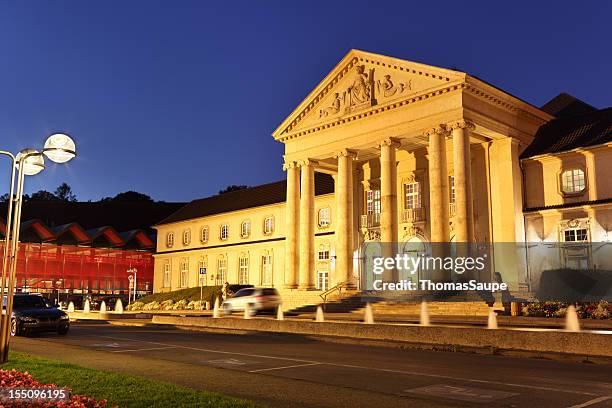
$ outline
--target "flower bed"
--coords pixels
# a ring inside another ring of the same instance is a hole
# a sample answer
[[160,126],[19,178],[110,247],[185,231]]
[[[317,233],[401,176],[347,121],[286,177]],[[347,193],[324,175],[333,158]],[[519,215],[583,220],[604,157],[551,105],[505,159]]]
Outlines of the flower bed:
[[[5,393],[0,399],[0,407],[34,407],[57,408],[103,408],[107,406],[107,400],[102,400],[98,401],[90,397],[81,395],[70,395],[70,398],[62,401],[52,401],[43,399],[31,401],[23,401],[10,400]],[[0,369],[0,388],[30,389],[57,389],[58,387],[54,384],[42,384],[37,381],[27,372],[22,372],[15,370],[6,370]]]
[[[533,302],[523,307],[522,312],[524,316],[539,317],[557,317],[561,318],[565,317],[567,307],[571,304],[560,302]],[[582,319],[608,319],[612,318],[612,303],[601,301],[598,303],[580,303],[575,305],[578,317]]]

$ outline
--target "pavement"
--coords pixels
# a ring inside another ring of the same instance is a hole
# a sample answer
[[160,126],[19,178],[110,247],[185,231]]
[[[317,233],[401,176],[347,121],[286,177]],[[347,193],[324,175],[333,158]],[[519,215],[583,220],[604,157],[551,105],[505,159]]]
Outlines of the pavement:
[[76,322],[67,336],[44,334],[30,338],[16,337],[11,344],[13,349],[94,368],[132,374],[252,400],[273,407],[484,407],[592,407],[597,408],[612,407],[612,365],[480,354],[446,352],[330,342],[307,336],[256,333],[234,334],[181,330],[173,327],[125,326],[86,322]]

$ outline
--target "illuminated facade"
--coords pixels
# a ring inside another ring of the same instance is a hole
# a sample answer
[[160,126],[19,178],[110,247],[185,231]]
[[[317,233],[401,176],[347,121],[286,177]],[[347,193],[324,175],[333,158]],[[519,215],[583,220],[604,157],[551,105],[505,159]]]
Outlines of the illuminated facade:
[[[392,242],[523,242],[531,240],[606,240],[612,225],[612,187],[606,173],[612,170],[612,149],[610,130],[610,109],[599,111],[568,96],[540,109],[468,74],[354,50],[341,61],[272,134],[275,139],[285,145],[284,166],[286,181],[194,201],[156,226],[158,237],[155,265],[154,291],[166,291],[200,285],[199,270],[207,269],[203,284],[244,283],[284,288],[299,297],[300,290],[325,290],[335,285],[360,288],[359,244],[369,241]],[[504,276],[513,290],[529,288],[527,273]],[[578,107],[584,123],[562,123],[573,105]],[[499,256],[494,262],[508,271],[522,261]],[[609,125],[593,130],[593,115]]]

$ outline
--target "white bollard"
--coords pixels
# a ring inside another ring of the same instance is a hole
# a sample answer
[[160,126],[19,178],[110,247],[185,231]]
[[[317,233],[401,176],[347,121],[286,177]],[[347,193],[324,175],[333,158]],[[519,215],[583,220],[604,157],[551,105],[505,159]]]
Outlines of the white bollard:
[[86,299],[84,305],[83,312],[85,313],[89,313],[90,311],[90,304],[89,299]]
[[114,311],[118,314],[123,314],[124,312],[123,304],[122,303],[121,299],[117,299],[117,301],[115,305]]
[[71,300],[68,305],[67,311],[70,312],[74,312],[75,310],[74,304]]
[[319,305],[316,310],[316,316],[315,321],[318,322],[325,322],[323,310],[321,306]]
[[570,305],[567,309],[566,314],[565,326],[565,330],[572,332],[581,332],[578,316],[574,305]]
[[488,317],[487,328],[490,329],[498,329],[497,316],[493,308],[490,308],[488,313]]
[[219,309],[220,307],[219,302],[219,298],[217,297],[216,296],[215,300],[213,312],[213,318],[220,318],[220,313]]
[[370,303],[367,303],[365,309],[364,320],[364,324],[374,324],[374,320],[372,307],[371,307]]
[[284,320],[284,314],[282,309],[282,305],[279,305],[277,309],[277,320]]
[[427,302],[423,300],[421,304],[420,321],[420,325],[425,326],[430,326],[430,320]]
[[100,309],[99,311],[101,314],[106,313],[107,313],[107,309],[105,301],[102,301],[100,305]]
[[251,319],[251,308],[250,304],[247,303],[245,306],[244,312],[243,319]]

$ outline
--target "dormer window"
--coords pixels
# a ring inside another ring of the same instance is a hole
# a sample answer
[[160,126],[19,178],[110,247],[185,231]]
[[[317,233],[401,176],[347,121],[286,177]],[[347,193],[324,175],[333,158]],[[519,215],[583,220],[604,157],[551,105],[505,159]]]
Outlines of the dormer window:
[[577,194],[583,192],[585,189],[585,177],[583,169],[569,169],[561,172],[561,191],[566,194]]

